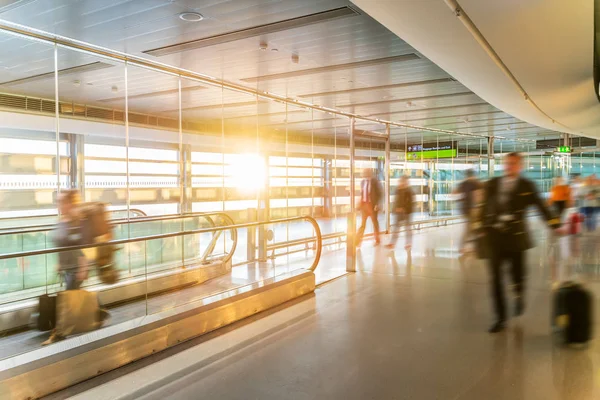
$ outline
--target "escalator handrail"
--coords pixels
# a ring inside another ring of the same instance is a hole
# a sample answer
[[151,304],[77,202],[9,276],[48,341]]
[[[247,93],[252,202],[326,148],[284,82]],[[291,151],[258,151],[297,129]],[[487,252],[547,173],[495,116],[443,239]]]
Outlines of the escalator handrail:
[[[0,222],[8,220],[23,219],[43,218],[52,217],[58,217],[58,214],[44,214],[40,215],[29,215],[13,217],[2,217],[0,218]],[[139,209],[132,208],[128,211],[131,213],[137,213],[141,215],[142,217],[146,217],[147,215],[145,212]],[[125,209],[121,209],[117,210],[110,210],[109,212],[113,213],[114,212],[127,212],[127,210]],[[138,218],[140,217],[135,217]]]
[[[16,232],[16,230],[21,229],[27,230],[22,233],[26,233],[41,232],[47,230],[52,230],[56,223],[45,223],[47,224],[28,225],[9,227],[0,228],[0,235],[7,233],[20,233],[22,232]],[[139,220],[153,217],[148,217],[146,213],[141,210],[137,209],[130,209],[130,212],[137,213],[141,215],[136,217],[110,219],[110,223],[115,223],[123,221]],[[57,213],[52,215],[36,215],[32,216],[16,217],[0,218],[0,222],[5,220],[37,218],[54,217],[58,218]],[[125,210],[111,210],[109,213],[127,211]]]
[[[307,237],[307,238],[292,240],[284,242],[274,243],[267,246],[267,251],[277,250],[277,249],[296,246],[304,244],[309,243],[315,240],[315,237]],[[408,225],[412,226],[416,225],[437,224],[446,223],[452,221],[456,221],[464,219],[460,216],[454,216],[450,217],[440,218],[435,219],[410,221]],[[336,239],[342,237],[347,236],[347,232],[336,232],[322,235],[322,240]],[[363,237],[368,237],[373,235],[373,233],[366,233]],[[383,230],[378,233],[385,234],[387,231]]]
[[[79,250],[108,246],[118,246],[133,243],[151,240],[164,239],[168,238],[230,230],[237,233],[237,229],[256,227],[266,225],[306,220],[312,225],[316,233],[316,250],[315,259],[309,270],[314,271],[320,260],[322,249],[322,237],[320,228],[316,219],[310,216],[299,216],[273,220],[229,225],[228,225],[162,234],[126,239],[115,240],[94,244],[58,247],[46,249],[4,254],[0,254],[0,260],[27,257]],[[233,257],[237,244],[237,234],[229,253],[222,261],[227,262]]]
[[[233,219],[225,212],[194,212],[196,213],[175,214],[156,216],[129,218],[121,218],[108,221],[112,224],[119,225],[129,223],[135,223],[159,221],[174,220],[179,219],[199,217],[206,217],[210,224],[214,227],[214,221],[209,216],[220,216],[229,224],[233,225],[234,223]],[[44,224],[42,225],[33,225],[20,227],[0,228],[0,236],[14,234],[21,234],[45,232],[53,230],[57,224]]]

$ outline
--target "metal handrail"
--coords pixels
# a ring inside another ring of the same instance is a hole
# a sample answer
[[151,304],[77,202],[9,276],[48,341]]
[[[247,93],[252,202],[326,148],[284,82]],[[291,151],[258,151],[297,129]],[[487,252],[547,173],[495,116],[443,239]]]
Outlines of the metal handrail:
[[[267,251],[272,251],[283,248],[296,246],[304,244],[309,243],[315,240],[314,236],[309,238],[299,239],[294,240],[285,242],[275,243],[266,246]],[[410,222],[409,225],[421,225],[430,223],[434,223],[438,224],[442,223],[446,223],[450,221],[463,219],[459,216],[454,216],[452,217],[440,218],[436,219],[413,221]],[[322,241],[339,238],[347,236],[347,232],[336,232],[338,233],[333,233],[321,235]],[[369,237],[374,235],[373,233],[369,233],[364,235],[364,237]],[[280,256],[288,253],[281,253],[283,254],[277,254]],[[385,233],[385,231],[381,231],[380,233]]]
[[[133,243],[151,240],[164,239],[168,238],[230,230],[237,233],[237,229],[256,227],[264,225],[283,223],[302,220],[307,221],[314,227],[316,234],[314,239],[317,243],[315,259],[309,270],[314,271],[320,260],[322,248],[322,235],[317,220],[309,216],[297,216],[288,218],[266,221],[229,225],[185,231],[134,238],[109,241],[100,243],[84,245],[69,246],[22,252],[4,254],[0,255],[0,260],[28,257],[58,253],[66,251],[73,251],[100,247],[109,246],[118,246]],[[234,239],[232,247],[228,255],[222,261],[227,262],[232,258],[237,246],[237,240]]]
[[[0,228],[0,235],[8,233],[8,234],[17,233],[26,233],[41,232],[45,230],[51,230],[55,224],[47,224],[29,225],[6,227]],[[141,216],[130,218],[120,218],[110,219],[110,222],[115,223],[122,221],[129,221],[133,220],[138,221],[142,220],[146,218],[153,218],[152,216],[148,217],[144,211],[137,209],[130,209],[130,212],[139,213]],[[35,215],[33,216],[15,217],[11,217],[0,219],[0,222],[4,220],[21,219],[26,219],[50,217],[58,217],[58,215]],[[108,212],[122,212],[128,210],[112,210]],[[16,232],[15,230],[21,230],[20,232]]]
[[[0,218],[0,222],[8,220],[23,219],[43,218],[50,217],[58,217],[58,214],[45,214],[47,215],[41,214],[43,215],[30,215],[22,216],[8,217],[4,217]],[[147,214],[143,211],[139,209],[132,208],[128,211],[140,214],[141,214],[142,217],[147,217]],[[113,213],[116,212],[127,212],[126,208],[121,210],[110,210],[109,212]],[[139,218],[141,217],[137,217],[135,218]]]
[[[125,218],[110,220],[111,223],[115,225],[120,225],[128,223],[134,223],[149,222],[182,219],[187,218],[202,217],[219,216],[223,218],[228,224],[233,225],[234,223],[233,219],[225,212],[195,212],[197,213],[174,214],[158,216],[143,217],[139,217],[132,219],[127,219]],[[0,228],[0,236],[12,234],[20,234],[46,232],[54,229],[55,224],[43,224],[39,225],[33,225],[20,227]],[[212,225],[214,226],[214,222],[209,218],[207,218]]]

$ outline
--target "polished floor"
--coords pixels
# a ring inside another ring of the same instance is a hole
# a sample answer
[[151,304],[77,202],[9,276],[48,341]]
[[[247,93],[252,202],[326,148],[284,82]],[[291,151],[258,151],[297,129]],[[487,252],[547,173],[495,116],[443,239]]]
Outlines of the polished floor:
[[[600,398],[600,347],[595,339],[586,350],[566,348],[557,344],[550,333],[551,286],[554,281],[573,277],[584,282],[595,295],[595,338],[599,336],[600,306],[599,237],[590,235],[553,240],[540,225],[535,225],[538,246],[528,253],[529,281],[527,296],[528,310],[520,320],[511,322],[506,332],[494,336],[485,332],[491,320],[487,269],[483,262],[471,258],[459,263],[457,249],[461,226],[424,231],[415,236],[413,251],[408,253],[402,249],[402,237],[395,253],[365,241],[358,255],[359,272],[344,276],[319,287],[314,295],[272,313],[267,313],[239,323],[225,331],[199,339],[165,355],[157,355],[51,396],[54,400],[71,396],[77,399],[188,399],[200,398],[233,399],[403,399],[511,400],[526,399],[588,400]],[[330,257],[342,259],[334,252],[325,254],[324,263]]]

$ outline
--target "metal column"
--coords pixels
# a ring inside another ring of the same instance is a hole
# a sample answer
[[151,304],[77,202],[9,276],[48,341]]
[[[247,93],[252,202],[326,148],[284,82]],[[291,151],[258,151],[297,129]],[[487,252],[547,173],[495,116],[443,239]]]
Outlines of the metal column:
[[[257,217],[259,221],[270,221],[270,169],[269,156],[268,152],[264,151],[265,171],[265,186],[259,191],[259,208]],[[267,261],[267,246],[269,239],[269,231],[272,226],[264,224],[258,227],[258,261]]]
[[355,148],[354,135],[355,119],[350,117],[349,132],[349,147],[350,155],[349,153],[350,186],[349,190],[350,202],[350,212],[347,221],[347,236],[346,245],[347,249],[346,270],[348,272],[356,272],[356,222],[355,177]]
[[[569,175],[571,162],[571,157],[570,153],[563,153],[560,168],[560,175],[567,180]],[[567,133],[562,133],[561,138],[563,143],[560,145],[565,146],[571,146],[570,135]]]
[[323,160],[323,217],[328,218],[335,214],[332,211],[332,196],[334,188],[332,184],[332,159],[327,155]]
[[[256,234],[257,230],[257,226],[247,227],[247,261],[250,262],[256,261],[256,257],[257,241],[256,243],[257,236]],[[254,208],[247,209],[248,217],[248,222],[250,223],[258,221],[258,210]]]
[[390,150],[391,142],[390,127],[388,123],[386,126],[386,134],[387,138],[385,142],[385,158],[384,162],[385,196],[384,204],[385,210],[386,232],[388,235],[391,231],[391,224],[390,217],[391,213],[390,200],[390,176],[391,172],[390,167]]
[[180,150],[180,192],[182,197],[180,200],[180,213],[183,214],[192,212],[193,195],[192,190],[192,173],[191,146],[183,143]]
[[490,178],[494,177],[495,162],[494,155],[494,138],[495,137],[491,136],[486,140],[488,140],[487,147],[487,157],[488,173],[488,177],[491,177]]
[[69,188],[74,189],[78,189],[82,199],[85,199],[84,174],[84,135],[68,134],[69,144],[70,166],[69,170],[70,180]]
[[562,133],[562,139],[563,143],[560,145],[565,146],[570,146],[570,135],[567,133]]

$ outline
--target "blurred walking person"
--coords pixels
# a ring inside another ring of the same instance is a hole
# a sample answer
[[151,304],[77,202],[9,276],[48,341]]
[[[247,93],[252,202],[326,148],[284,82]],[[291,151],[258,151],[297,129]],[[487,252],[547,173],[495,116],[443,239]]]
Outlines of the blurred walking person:
[[[61,247],[74,246],[83,244],[83,237],[81,229],[81,221],[78,210],[79,194],[76,190],[67,190],[60,192],[58,200],[59,220],[54,235],[54,242],[57,247]],[[66,285],[66,290],[72,290],[79,289],[84,279],[85,265],[86,261],[83,252],[79,250],[59,252],[59,256],[58,271]]]
[[591,175],[586,178],[585,183],[581,189],[582,197],[582,209],[585,219],[585,224],[587,232],[593,232],[596,228],[596,223],[597,211],[599,203],[598,197],[600,196],[598,184],[594,175]]
[[393,231],[390,243],[385,246],[388,248],[394,249],[398,239],[400,229],[403,225],[405,227],[406,237],[405,249],[408,250],[412,248],[412,238],[411,217],[414,207],[415,196],[409,185],[409,177],[404,175],[399,180],[395,195],[395,199],[392,210],[395,218],[395,226],[396,230]]
[[460,195],[461,211],[466,221],[465,227],[461,238],[460,247],[460,253],[463,257],[468,251],[468,245],[474,238],[473,228],[475,222],[477,206],[481,204],[483,185],[475,176],[475,172],[471,169],[466,171],[466,179],[460,183],[453,193]]
[[560,222],[545,205],[541,198],[535,185],[532,181],[521,176],[522,168],[522,157],[520,153],[514,152],[504,157],[504,176],[491,179],[486,185],[481,220],[487,246],[491,256],[489,265],[491,277],[492,296],[496,320],[488,331],[494,334],[505,329],[507,318],[503,278],[503,266],[505,262],[509,263],[515,298],[514,316],[519,316],[523,314],[525,307],[525,279],[526,275],[525,260],[525,251],[533,247],[527,227],[526,219],[527,207],[536,206],[552,229],[560,227]]
[[553,187],[551,189],[550,197],[549,201],[549,205],[554,207],[556,214],[561,221],[566,209],[572,207],[573,203],[573,198],[571,188],[568,183],[566,183],[562,177],[555,178]]
[[[77,246],[83,244],[83,237],[81,227],[81,221],[78,208],[79,202],[79,193],[75,190],[66,190],[59,193],[58,198],[59,221],[53,236],[54,242],[57,247]],[[81,287],[87,273],[87,268],[85,256],[81,250],[71,250],[58,252],[58,272],[62,279],[65,283],[67,291],[75,291]],[[55,327],[52,331],[50,337],[42,343],[43,347],[63,339],[68,335],[61,329]],[[57,324],[67,315],[68,311],[60,307],[57,299],[55,311]]]
[[583,196],[582,193],[582,189],[584,185],[584,182],[581,176],[579,174],[572,176],[571,183],[571,190],[573,202],[575,207],[581,212]]
[[373,171],[367,168],[363,170],[363,179],[361,182],[361,194],[359,207],[358,207],[361,212],[361,224],[357,233],[356,247],[360,246],[364,233],[366,224],[368,217],[372,221],[375,239],[375,246],[380,244],[378,216],[379,204],[381,197],[381,189],[378,180],[373,175]]

